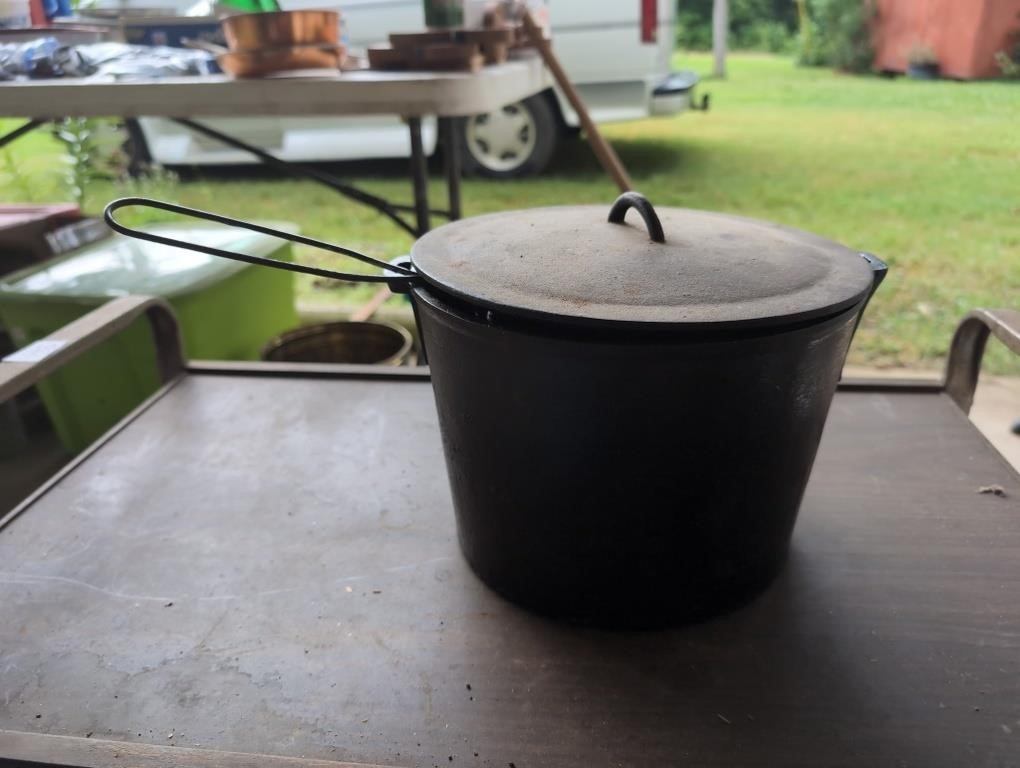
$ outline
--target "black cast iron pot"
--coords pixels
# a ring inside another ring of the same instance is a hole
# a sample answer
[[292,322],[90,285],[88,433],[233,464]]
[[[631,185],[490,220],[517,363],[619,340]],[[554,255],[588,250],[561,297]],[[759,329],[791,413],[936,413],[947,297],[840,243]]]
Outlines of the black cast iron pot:
[[[547,208],[477,217],[448,224],[422,237],[413,247],[409,264],[397,268],[340,247],[191,209],[140,199],[119,200],[107,207],[106,222],[123,234],[230,258],[328,277],[388,283],[396,291],[409,292],[431,373],[462,550],[476,573],[496,591],[531,609],[566,619],[608,626],[667,626],[706,617],[737,606],[762,590],[780,571],[848,346],[867,302],[886,271],[881,261],[804,232],[739,217],[664,208],[661,219],[643,196],[626,192],[606,216],[596,207]],[[146,205],[237,226],[349,255],[388,270],[383,275],[352,275],[268,260],[127,229],[115,221],[111,213],[126,205]],[[632,206],[643,216],[645,227],[627,225],[623,217]]]

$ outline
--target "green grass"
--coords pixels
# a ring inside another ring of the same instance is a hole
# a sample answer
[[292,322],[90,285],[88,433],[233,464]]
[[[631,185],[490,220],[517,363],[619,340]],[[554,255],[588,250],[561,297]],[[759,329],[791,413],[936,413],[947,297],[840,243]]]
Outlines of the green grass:
[[[876,254],[890,263],[890,275],[871,304],[851,354],[852,363],[886,366],[936,367],[943,358],[955,323],[971,307],[1017,306],[1020,291],[1020,88],[1016,84],[929,82],[843,76],[827,70],[796,68],[789,59],[762,55],[733,55],[728,80],[704,82],[702,92],[712,93],[712,111],[611,126],[605,128],[640,189],[656,203],[733,212],[804,228]],[[142,191],[233,215],[294,220],[304,232],[388,258],[408,251],[411,240],[380,216],[309,183],[246,173],[242,178],[172,184],[159,180],[140,190],[97,182],[87,197],[93,210],[124,191]],[[573,140],[559,152],[549,172],[541,178],[512,183],[469,180],[463,185],[466,214],[553,204],[611,202],[616,192],[582,142]],[[30,178],[35,199],[58,194],[54,147],[38,134],[11,146],[8,152]],[[391,176],[353,179],[368,189],[394,199],[409,199],[409,183],[389,166]],[[339,302],[341,292],[318,287],[311,280],[300,283],[303,303]],[[14,200],[23,196],[0,155],[0,198]],[[1019,372],[1020,365],[993,348],[988,364],[993,371]],[[708,72],[708,56],[677,54],[677,66]],[[300,258],[339,265],[332,257],[301,251]],[[437,176],[431,187],[435,202],[442,200],[443,187]]]

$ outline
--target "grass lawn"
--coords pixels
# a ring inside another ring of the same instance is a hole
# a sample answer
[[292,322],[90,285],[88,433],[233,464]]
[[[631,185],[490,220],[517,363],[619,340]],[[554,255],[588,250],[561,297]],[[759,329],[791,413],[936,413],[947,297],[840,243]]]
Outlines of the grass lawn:
[[[706,81],[702,89],[712,94],[712,111],[605,127],[640,190],[656,203],[733,212],[768,219],[810,230],[881,256],[892,269],[868,311],[851,353],[851,363],[885,366],[935,367],[942,361],[955,323],[968,308],[1018,306],[1020,283],[1020,86],[1002,83],[923,82],[842,76],[827,70],[798,68],[786,57],[734,55],[728,81]],[[89,207],[95,211],[117,194],[142,192],[239,216],[294,220],[304,232],[388,258],[408,251],[411,240],[380,216],[313,184],[245,172],[238,178],[125,186],[97,182],[88,192]],[[543,178],[511,183],[470,180],[463,186],[466,214],[563,203],[610,203],[616,192],[582,141],[567,144]],[[0,200],[64,197],[55,179],[56,149],[44,135],[22,139],[0,155]],[[355,178],[359,184],[392,198],[409,199],[409,183],[388,163],[389,176]],[[336,303],[343,293],[302,280],[299,291],[304,304]],[[992,348],[988,367],[1001,372],[1020,372],[1020,365]],[[708,56],[678,54],[675,65],[708,72]],[[300,252],[300,259],[330,261],[336,257]],[[442,198],[439,175],[432,183],[436,203]]]

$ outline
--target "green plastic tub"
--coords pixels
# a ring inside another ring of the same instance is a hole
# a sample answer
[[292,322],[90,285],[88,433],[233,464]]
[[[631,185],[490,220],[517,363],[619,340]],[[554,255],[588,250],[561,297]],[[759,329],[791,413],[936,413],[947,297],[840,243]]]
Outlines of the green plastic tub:
[[[292,274],[117,236],[4,277],[0,283],[0,319],[18,348],[38,340],[113,298],[130,293],[166,297],[178,315],[186,357],[193,359],[257,360],[266,342],[297,324]],[[60,439],[70,452],[80,452],[157,389],[159,385],[154,347],[147,321],[142,317],[124,331],[51,375],[38,388]],[[153,225],[146,229],[180,239],[283,260],[291,259],[290,245],[266,236],[211,226]]]

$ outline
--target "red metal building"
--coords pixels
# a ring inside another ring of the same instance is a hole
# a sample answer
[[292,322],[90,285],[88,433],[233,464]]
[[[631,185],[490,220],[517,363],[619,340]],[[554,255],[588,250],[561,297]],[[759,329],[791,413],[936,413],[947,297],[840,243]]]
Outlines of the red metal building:
[[966,79],[998,76],[1000,72],[995,60],[996,52],[1008,48],[1011,33],[1020,28],[1020,0],[878,0],[878,15],[875,32],[876,68],[885,71],[906,71],[908,51],[915,45],[925,45],[934,50],[943,76]]

